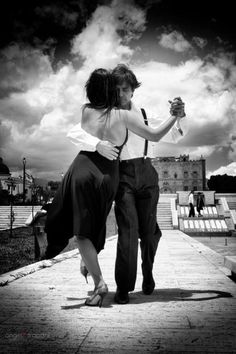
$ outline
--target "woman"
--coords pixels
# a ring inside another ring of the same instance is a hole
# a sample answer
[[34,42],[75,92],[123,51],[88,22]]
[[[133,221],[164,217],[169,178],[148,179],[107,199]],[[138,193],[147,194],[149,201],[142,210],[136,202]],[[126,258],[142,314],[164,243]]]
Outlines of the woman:
[[[104,248],[105,238],[106,219],[114,200],[119,180],[118,168],[119,160],[108,160],[96,152],[80,151],[64,177],[60,188],[55,196],[46,221],[46,229],[48,240],[48,245],[45,258],[51,258],[57,255],[68,243],[68,238],[77,236],[79,250],[86,267],[93,278],[95,289],[93,295],[84,302],[89,306],[101,306],[104,297],[107,293],[108,289],[103,278],[99,264],[97,255]],[[116,90],[112,76],[106,69],[97,69],[91,75],[86,84],[86,91],[89,103],[83,107],[82,118],[83,129],[102,140],[108,140],[117,146],[120,152],[127,139],[129,129],[146,139],[157,141],[168,132],[177,120],[178,115],[183,115],[183,104],[181,100],[177,100],[171,104],[171,117],[157,129],[153,129],[136,119],[140,113],[133,108],[129,111],[115,109],[117,102]]]
[[198,193],[196,203],[196,208],[198,213],[198,217],[202,217],[203,215],[201,214],[201,210],[203,210],[204,205],[205,207],[203,196],[199,191]]

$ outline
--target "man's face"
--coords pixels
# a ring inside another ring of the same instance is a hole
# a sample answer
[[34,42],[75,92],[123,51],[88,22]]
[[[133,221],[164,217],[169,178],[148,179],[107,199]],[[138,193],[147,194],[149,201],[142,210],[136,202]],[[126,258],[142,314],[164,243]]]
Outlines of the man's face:
[[124,81],[124,82],[117,85],[116,86],[118,94],[119,104],[120,107],[124,109],[129,109],[130,107],[130,102],[133,95],[133,91],[131,87],[128,83]]

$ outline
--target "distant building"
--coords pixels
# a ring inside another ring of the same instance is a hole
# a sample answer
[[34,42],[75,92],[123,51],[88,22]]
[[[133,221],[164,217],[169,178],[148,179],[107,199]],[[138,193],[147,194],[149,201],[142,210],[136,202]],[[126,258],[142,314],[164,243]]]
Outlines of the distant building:
[[[7,190],[10,194],[10,188],[9,180],[7,180],[11,177],[11,180],[13,184],[12,189],[12,195],[22,194],[23,192],[23,179],[21,176],[17,177],[12,177],[9,169],[6,164],[3,163],[3,160],[0,156],[0,190]],[[25,186],[26,200],[31,200],[32,194],[32,189],[31,184],[32,186],[32,182],[26,174]]]
[[7,191],[8,187],[6,183],[6,180],[11,177],[11,175],[8,167],[3,162],[3,160],[0,156],[0,190],[4,190],[6,189]]
[[180,155],[180,157],[157,157],[152,159],[152,163],[158,173],[159,177],[159,181],[160,193],[176,193],[176,191],[204,190],[206,190],[206,170],[205,161],[202,157],[198,160],[190,160],[188,155]]

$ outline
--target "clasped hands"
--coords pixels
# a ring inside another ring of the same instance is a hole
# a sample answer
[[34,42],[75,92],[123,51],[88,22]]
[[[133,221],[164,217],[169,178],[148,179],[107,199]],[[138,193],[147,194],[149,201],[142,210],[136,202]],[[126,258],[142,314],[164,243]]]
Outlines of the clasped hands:
[[168,100],[171,105],[170,110],[170,114],[173,116],[177,116],[178,118],[182,118],[186,116],[184,107],[186,106],[180,97],[175,97],[173,101]]

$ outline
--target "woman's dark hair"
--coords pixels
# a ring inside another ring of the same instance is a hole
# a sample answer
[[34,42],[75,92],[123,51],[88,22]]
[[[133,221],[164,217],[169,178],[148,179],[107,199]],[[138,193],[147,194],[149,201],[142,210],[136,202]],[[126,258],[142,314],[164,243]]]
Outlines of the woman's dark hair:
[[85,85],[87,97],[90,103],[84,105],[91,108],[100,109],[106,109],[106,114],[113,108],[117,106],[117,93],[114,78],[108,70],[100,68],[93,71]]
[[131,70],[124,64],[119,64],[112,70],[112,74],[115,80],[116,85],[122,84],[124,82],[128,83],[132,89],[133,91],[141,85],[140,81],[139,83],[135,75],[132,70]]

